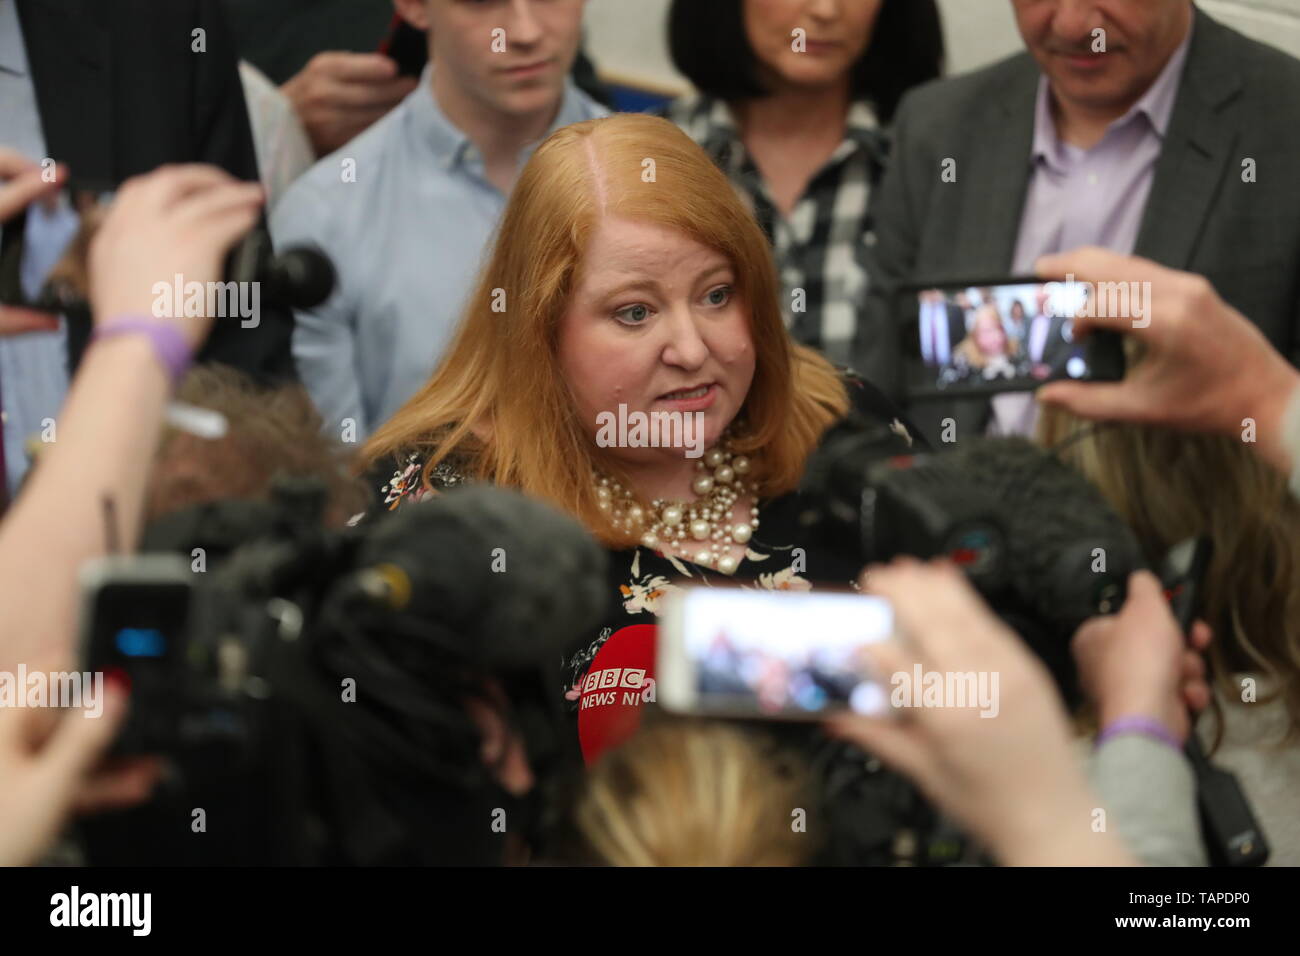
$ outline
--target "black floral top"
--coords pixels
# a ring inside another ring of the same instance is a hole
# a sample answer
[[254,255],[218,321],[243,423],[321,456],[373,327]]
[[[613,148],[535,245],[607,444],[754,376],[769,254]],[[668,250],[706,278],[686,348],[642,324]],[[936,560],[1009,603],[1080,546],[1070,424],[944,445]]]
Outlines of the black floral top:
[[[583,679],[600,649],[614,634],[632,625],[654,625],[665,595],[684,586],[719,585],[769,590],[809,590],[816,584],[838,588],[854,588],[862,566],[861,555],[847,549],[829,548],[802,528],[799,518],[808,505],[799,492],[794,492],[760,503],[762,523],[748,543],[745,558],[731,576],[642,546],[609,553],[608,610],[604,624],[596,634],[575,634],[557,683],[570,711],[576,714]],[[856,412],[870,422],[888,425],[896,436],[899,455],[923,450],[924,440],[882,393],[853,374],[845,377]],[[391,477],[379,487],[379,503],[389,512],[430,493],[421,483],[423,458],[412,454],[398,463]],[[436,490],[446,490],[470,480],[444,461],[431,473],[431,483]]]

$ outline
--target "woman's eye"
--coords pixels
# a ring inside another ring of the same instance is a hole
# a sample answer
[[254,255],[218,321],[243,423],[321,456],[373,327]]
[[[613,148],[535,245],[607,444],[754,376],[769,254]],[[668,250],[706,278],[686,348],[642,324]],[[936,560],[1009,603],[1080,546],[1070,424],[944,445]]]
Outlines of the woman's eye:
[[706,301],[711,305],[719,307],[726,304],[730,300],[733,290],[731,286],[719,286],[706,294]]
[[626,324],[640,324],[650,317],[651,312],[649,308],[643,304],[636,304],[619,310],[614,313],[615,317]]

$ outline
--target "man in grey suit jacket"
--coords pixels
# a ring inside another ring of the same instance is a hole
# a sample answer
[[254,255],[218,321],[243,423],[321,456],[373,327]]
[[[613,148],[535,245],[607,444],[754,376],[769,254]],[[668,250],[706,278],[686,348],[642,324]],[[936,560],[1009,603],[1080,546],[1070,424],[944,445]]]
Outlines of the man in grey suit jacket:
[[[1274,345],[1294,360],[1300,350],[1300,179],[1300,126],[1282,105],[1300,103],[1300,62],[1217,23],[1188,0],[1100,0],[1092,5],[1035,0],[1011,0],[1029,51],[967,75],[926,85],[910,93],[899,107],[891,165],[875,198],[876,241],[864,252],[874,281],[857,351],[858,369],[887,391],[898,390],[894,287],[901,282],[1030,272],[1038,256],[1094,244],[1207,276],[1228,302],[1253,319]],[[959,410],[957,440],[980,433],[988,407],[982,401]]]

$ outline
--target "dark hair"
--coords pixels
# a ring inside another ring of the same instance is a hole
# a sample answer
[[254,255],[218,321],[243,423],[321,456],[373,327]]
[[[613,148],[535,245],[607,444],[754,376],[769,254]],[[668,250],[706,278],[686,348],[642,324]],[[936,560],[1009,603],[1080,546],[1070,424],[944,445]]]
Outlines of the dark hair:
[[[884,0],[869,45],[852,70],[851,97],[871,101],[882,124],[889,123],[902,96],[910,89],[941,75],[945,48],[936,0]],[[758,77],[756,57],[746,37],[741,0],[673,0],[669,12],[669,46],[674,65],[704,94],[727,102],[768,95]]]

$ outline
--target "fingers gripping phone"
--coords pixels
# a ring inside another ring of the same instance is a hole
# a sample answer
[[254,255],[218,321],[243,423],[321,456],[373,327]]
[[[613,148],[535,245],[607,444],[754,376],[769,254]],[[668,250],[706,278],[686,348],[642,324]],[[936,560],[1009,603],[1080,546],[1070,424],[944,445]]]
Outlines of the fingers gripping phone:
[[834,711],[847,709],[879,716],[889,712],[889,689],[873,675],[865,649],[894,636],[894,616],[890,604],[880,597],[841,592],[774,592],[734,588],[689,588],[670,597],[661,621],[657,653],[658,701],[669,710],[702,715],[789,720],[817,720]]

